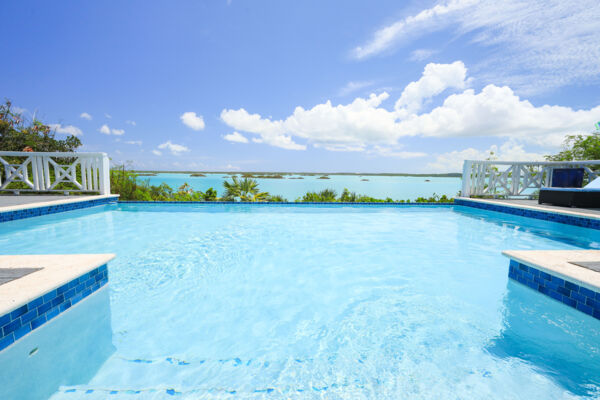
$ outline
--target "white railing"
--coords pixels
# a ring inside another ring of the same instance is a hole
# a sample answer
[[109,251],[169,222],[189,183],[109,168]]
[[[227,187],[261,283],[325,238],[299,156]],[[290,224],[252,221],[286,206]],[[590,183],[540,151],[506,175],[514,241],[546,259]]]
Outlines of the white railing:
[[536,189],[550,186],[553,170],[557,168],[583,168],[585,172],[585,183],[595,179],[600,171],[594,171],[590,167],[600,164],[600,160],[561,162],[520,162],[498,161],[481,161],[465,160],[463,165],[462,190],[461,195],[465,197],[478,196],[501,197],[530,197]]
[[0,191],[11,191],[17,194],[21,192],[63,192],[67,194],[71,192],[97,192],[104,195],[110,194],[110,180],[109,159],[106,153],[79,153],[57,152],[26,152],[0,151]]

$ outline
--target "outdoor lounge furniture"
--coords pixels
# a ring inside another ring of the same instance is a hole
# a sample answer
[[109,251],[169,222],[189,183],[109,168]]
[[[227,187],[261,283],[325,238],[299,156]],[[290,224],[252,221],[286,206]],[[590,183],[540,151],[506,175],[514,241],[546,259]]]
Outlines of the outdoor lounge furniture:
[[540,190],[538,204],[550,204],[558,206],[589,208],[600,208],[600,178],[595,179],[583,188],[580,187],[583,179],[583,169],[557,169],[553,171],[552,187],[544,188]]

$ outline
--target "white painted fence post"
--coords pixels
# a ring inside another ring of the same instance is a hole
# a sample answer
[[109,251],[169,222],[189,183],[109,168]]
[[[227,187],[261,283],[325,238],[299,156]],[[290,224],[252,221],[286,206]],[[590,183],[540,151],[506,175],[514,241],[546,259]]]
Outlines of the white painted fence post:
[[464,197],[470,197],[471,191],[471,181],[472,165],[472,161],[468,160],[465,160],[463,165],[462,186],[461,195]]
[[99,161],[100,183],[100,194],[107,195],[111,194],[110,191],[110,168],[108,155],[106,153],[102,153]]

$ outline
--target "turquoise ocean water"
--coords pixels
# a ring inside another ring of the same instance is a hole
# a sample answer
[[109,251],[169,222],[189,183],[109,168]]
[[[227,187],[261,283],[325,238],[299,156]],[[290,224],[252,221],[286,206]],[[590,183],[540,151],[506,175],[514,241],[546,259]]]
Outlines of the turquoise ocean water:
[[[359,194],[363,194],[377,198],[385,198],[390,197],[395,200],[413,200],[421,196],[428,197],[435,194],[455,197],[461,186],[461,178],[415,177],[343,175],[328,175],[330,179],[318,179],[320,175],[314,176],[291,175],[281,179],[257,179],[261,191],[266,191],[274,195],[280,195],[292,202],[309,191],[319,191],[325,189],[334,189],[339,194],[346,188]],[[223,181],[229,178],[224,174],[206,174],[206,177],[190,177],[190,174],[176,173],[161,173],[156,176],[146,177],[140,177],[140,179],[149,179],[152,185],[158,185],[163,182],[176,189],[187,182],[194,189],[204,191],[211,187],[217,191],[219,195],[223,192]],[[300,177],[304,179],[289,179]]]

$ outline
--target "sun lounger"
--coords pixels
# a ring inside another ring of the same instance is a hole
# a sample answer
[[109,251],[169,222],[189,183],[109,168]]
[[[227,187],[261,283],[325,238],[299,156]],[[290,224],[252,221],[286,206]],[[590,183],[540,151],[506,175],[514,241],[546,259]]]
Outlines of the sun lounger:
[[[600,178],[597,178],[584,187],[557,187],[541,188],[538,203],[541,204],[550,204],[558,206],[589,208],[600,208]],[[571,174],[570,178],[560,174],[556,183],[563,183],[576,185],[579,180],[579,173],[575,174]],[[553,175],[553,185],[555,182]]]

